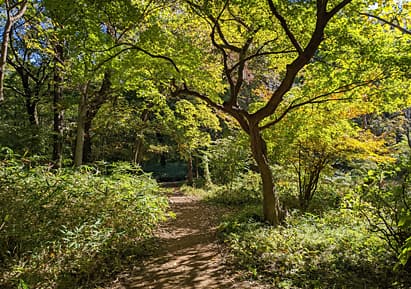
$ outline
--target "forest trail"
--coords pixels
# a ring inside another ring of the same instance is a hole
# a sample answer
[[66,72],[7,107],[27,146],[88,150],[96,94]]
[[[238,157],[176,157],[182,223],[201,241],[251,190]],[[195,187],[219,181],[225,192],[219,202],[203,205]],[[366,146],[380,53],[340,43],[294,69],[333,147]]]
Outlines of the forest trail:
[[170,199],[171,208],[177,217],[168,221],[157,230],[156,235],[160,243],[159,253],[142,261],[141,265],[125,275],[119,278],[113,288],[118,289],[200,289],[257,288],[263,288],[247,281],[238,281],[235,274],[226,263],[222,254],[221,245],[217,243],[216,232],[219,218],[224,214],[224,209],[201,202],[198,198],[191,196],[186,196],[176,192]]

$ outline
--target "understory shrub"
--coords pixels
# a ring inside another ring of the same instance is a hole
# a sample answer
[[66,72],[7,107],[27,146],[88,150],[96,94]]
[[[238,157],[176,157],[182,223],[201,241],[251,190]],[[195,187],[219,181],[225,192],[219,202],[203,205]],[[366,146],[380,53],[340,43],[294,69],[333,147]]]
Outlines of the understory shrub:
[[103,175],[101,167],[83,167],[77,171],[71,169],[53,170],[46,166],[34,166],[31,160],[17,157],[10,152],[3,156],[0,164],[0,288],[9,288],[24,287],[31,288],[89,288],[119,270],[124,263],[135,261],[140,255],[145,254],[152,231],[156,224],[166,218],[168,205],[167,199],[158,193],[159,189],[157,183],[137,167],[123,164],[114,164]]
[[225,185],[214,185],[209,188],[210,193],[208,199],[211,201],[227,205],[239,205],[253,203],[259,203],[262,197],[261,188],[262,188],[261,179],[260,175],[252,171],[246,171],[248,172],[241,173],[231,182]]
[[210,168],[212,182],[219,185],[226,185],[236,181],[239,175],[250,167],[251,159],[250,150],[247,144],[247,139],[243,135],[239,134],[235,136],[230,136],[215,141],[209,148],[207,153],[209,160],[209,170]]
[[357,193],[346,199],[352,208],[362,213],[368,221],[372,229],[376,232],[384,239],[391,250],[399,256],[400,263],[397,266],[403,266],[411,272],[411,246],[410,242],[411,236],[411,162],[407,160],[402,163],[391,165],[375,170],[369,170],[363,184],[358,188]]
[[385,242],[375,234],[370,232],[365,221],[354,216],[348,211],[329,211],[321,217],[310,214],[299,215],[291,214],[287,221],[287,225],[274,228],[259,222],[258,214],[254,211],[248,209],[246,213],[238,214],[220,225],[220,236],[228,246],[235,262],[248,272],[251,277],[263,280],[276,288],[409,288],[410,282],[408,275],[392,270],[396,261],[395,254],[388,250]]

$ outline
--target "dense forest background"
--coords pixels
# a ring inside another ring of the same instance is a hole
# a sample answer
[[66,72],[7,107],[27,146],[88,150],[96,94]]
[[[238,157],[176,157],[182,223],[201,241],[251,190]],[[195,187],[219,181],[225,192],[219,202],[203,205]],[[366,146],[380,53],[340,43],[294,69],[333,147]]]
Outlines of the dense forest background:
[[235,209],[235,213],[221,222],[220,234],[235,262],[251,278],[256,278],[280,288],[409,288],[411,259],[411,94],[411,14],[409,1],[344,1],[170,0],[75,0],[4,0],[0,6],[1,58],[0,63],[0,281],[7,288],[91,288],[130,264],[132,258],[146,254],[154,227],[173,215],[168,211],[167,194],[157,183],[184,181],[183,191]]

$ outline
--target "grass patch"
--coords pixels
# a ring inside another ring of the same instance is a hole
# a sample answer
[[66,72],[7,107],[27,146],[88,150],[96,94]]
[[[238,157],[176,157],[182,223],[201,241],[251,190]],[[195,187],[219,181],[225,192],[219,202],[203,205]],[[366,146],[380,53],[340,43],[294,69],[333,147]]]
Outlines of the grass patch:
[[243,206],[249,204],[257,204],[261,203],[261,198],[260,185],[261,187],[260,177],[254,172],[249,171],[242,174],[232,182],[225,185],[210,184],[206,185],[200,182],[197,186],[182,185],[180,189],[184,194],[196,196],[206,201],[217,204],[229,206]]
[[92,288],[149,252],[153,245],[152,239],[152,231],[158,223],[167,217],[168,202],[166,197],[160,195],[157,183],[138,168],[123,164],[118,164],[110,167],[110,173],[106,174],[96,167],[83,167],[79,172],[70,169],[53,171],[47,166],[33,166],[30,162],[9,156],[0,162],[0,223],[1,227],[0,242],[0,288]]
[[293,213],[287,220],[288,225],[276,228],[265,225],[259,221],[259,208],[249,207],[242,213],[231,217],[220,225],[220,238],[227,244],[236,264],[245,270],[250,278],[260,279],[270,284],[275,288],[409,288],[411,281],[406,273],[392,271],[396,261],[395,257],[387,247],[385,242],[373,233],[369,232],[366,222],[347,211],[345,212],[335,210],[324,213],[322,217],[310,214],[298,215]]

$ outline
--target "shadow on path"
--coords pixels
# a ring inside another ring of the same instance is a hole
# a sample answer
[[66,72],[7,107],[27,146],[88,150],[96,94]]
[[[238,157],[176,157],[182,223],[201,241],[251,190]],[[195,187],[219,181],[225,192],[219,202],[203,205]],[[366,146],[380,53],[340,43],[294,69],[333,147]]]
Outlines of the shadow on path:
[[226,266],[216,239],[216,226],[222,213],[221,209],[206,204],[193,197],[177,195],[170,197],[171,207],[177,218],[168,221],[159,228],[156,235],[160,243],[160,249],[158,255],[142,261],[141,265],[125,275],[120,277],[113,288],[120,289],[145,289],[154,288],[158,289],[173,288],[180,289],[217,288],[221,289],[230,288],[259,288],[247,282],[241,282],[235,281],[234,275]]

